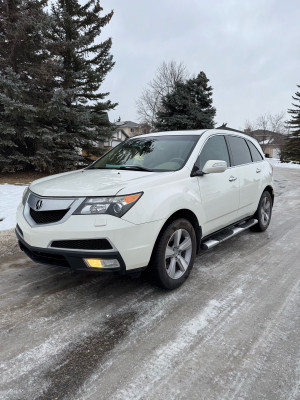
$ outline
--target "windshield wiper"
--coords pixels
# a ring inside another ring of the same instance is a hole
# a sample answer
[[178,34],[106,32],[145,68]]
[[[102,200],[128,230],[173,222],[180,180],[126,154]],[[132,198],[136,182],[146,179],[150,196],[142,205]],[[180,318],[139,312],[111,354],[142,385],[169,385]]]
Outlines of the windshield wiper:
[[134,165],[125,165],[121,166],[117,169],[123,170],[121,169],[132,170],[137,170],[142,171],[153,172],[153,170],[140,166]]

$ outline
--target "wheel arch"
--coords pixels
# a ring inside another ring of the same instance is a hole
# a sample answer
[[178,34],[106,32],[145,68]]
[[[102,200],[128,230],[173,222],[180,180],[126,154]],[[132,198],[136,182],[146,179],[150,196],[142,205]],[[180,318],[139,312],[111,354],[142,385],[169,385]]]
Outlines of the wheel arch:
[[274,203],[274,196],[275,198],[274,194],[274,190],[272,186],[269,185],[265,187],[264,191],[268,191],[270,193],[272,200],[272,206]]
[[150,262],[151,262],[154,253],[160,238],[164,231],[167,226],[176,219],[183,218],[189,221],[192,225],[194,229],[196,237],[197,242],[197,246],[196,253],[198,253],[200,249],[201,240],[202,234],[202,230],[197,217],[191,210],[187,209],[181,209],[172,214],[165,222],[160,231],[156,239],[151,255]]

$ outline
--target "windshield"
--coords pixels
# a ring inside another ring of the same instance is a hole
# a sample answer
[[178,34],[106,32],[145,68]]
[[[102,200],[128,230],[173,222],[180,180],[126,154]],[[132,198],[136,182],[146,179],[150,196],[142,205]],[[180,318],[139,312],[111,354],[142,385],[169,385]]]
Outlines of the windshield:
[[181,169],[187,160],[200,136],[193,135],[171,136],[166,136],[138,137],[130,139],[122,143],[103,156],[88,168],[95,169],[126,169],[161,172],[164,171],[175,171]]

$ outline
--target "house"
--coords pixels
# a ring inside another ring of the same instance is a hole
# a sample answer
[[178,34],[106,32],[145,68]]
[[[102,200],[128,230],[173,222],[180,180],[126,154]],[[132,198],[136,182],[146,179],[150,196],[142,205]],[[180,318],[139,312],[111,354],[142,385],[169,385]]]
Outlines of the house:
[[259,143],[266,157],[271,158],[279,158],[282,146],[284,145],[286,136],[280,133],[262,129],[258,129],[256,130],[244,132],[247,134],[255,138]]
[[110,138],[110,139],[104,142],[104,147],[110,147],[112,148],[116,146],[130,137],[125,131],[121,129],[117,129],[116,132],[115,130]]
[[120,143],[128,138],[139,135],[144,134],[146,134],[150,132],[150,128],[148,125],[144,124],[140,124],[130,121],[118,121],[113,124],[116,125],[116,129],[112,136],[109,140],[104,142],[104,146],[107,147],[114,147],[118,145]]

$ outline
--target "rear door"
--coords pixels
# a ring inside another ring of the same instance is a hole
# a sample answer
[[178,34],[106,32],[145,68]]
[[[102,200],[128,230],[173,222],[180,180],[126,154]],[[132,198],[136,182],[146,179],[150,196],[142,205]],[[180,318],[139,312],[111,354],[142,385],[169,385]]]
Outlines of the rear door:
[[256,209],[257,205],[257,197],[259,192],[260,180],[259,167],[253,163],[253,162],[249,146],[244,138],[239,136],[227,135],[226,140],[228,144],[232,161],[232,172],[234,169],[234,174],[238,177],[240,185],[240,192],[239,201],[238,218],[240,219],[252,215]]
[[262,149],[260,152],[258,149],[250,140],[247,140],[248,147],[249,147],[252,159],[253,164],[252,171],[255,171],[256,180],[258,180],[257,185],[257,189],[256,198],[252,209],[253,213],[256,211],[262,193],[265,187],[269,184],[270,180],[270,172],[272,175],[272,170],[264,159],[262,155]]
[[[203,219],[201,222],[204,235],[207,235],[236,221],[237,217],[237,212],[239,204],[239,181],[237,176],[233,174],[229,167],[225,172],[207,174],[197,177],[199,185],[203,214]],[[228,166],[230,167],[230,158],[227,145],[225,140],[224,135],[215,135],[208,138],[201,151],[197,161],[196,165],[201,171],[207,160],[222,160],[226,161]]]

